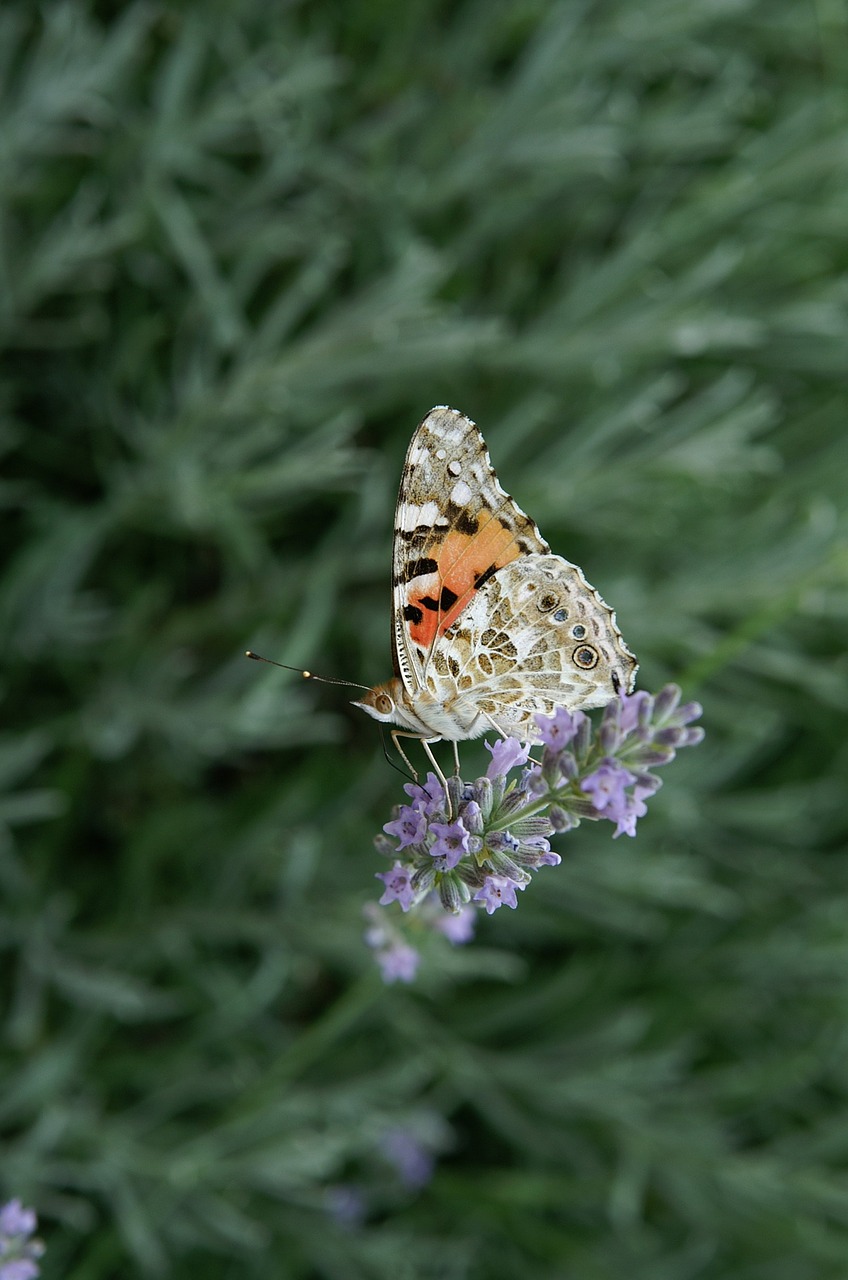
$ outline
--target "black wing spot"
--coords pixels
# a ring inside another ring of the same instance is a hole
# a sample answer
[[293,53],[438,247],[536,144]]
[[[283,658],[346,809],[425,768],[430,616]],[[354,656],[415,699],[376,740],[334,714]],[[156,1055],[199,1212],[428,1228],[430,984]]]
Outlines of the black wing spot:
[[478,533],[479,523],[479,516],[469,514],[467,510],[454,503],[449,503],[446,512],[450,526],[467,536],[472,537]]
[[419,525],[412,531],[400,529],[396,529],[396,536],[412,546],[416,544],[420,546],[424,544],[429,540],[432,533],[432,527],[429,525]]
[[480,574],[475,576],[474,581],[474,586],[475,590],[479,590],[485,582],[486,582],[497,572],[498,566],[493,563],[484,571]]
[[407,621],[417,625],[422,621],[423,615],[421,609],[413,605],[407,604],[403,610],[403,618]]
[[404,569],[404,579],[408,582],[420,576],[426,576],[437,572],[438,566],[435,560],[428,558],[420,558],[411,561]]
[[430,596],[417,598],[419,605],[426,609],[431,611],[444,613],[449,611],[456,602],[458,598],[457,594],[444,585],[438,601]]

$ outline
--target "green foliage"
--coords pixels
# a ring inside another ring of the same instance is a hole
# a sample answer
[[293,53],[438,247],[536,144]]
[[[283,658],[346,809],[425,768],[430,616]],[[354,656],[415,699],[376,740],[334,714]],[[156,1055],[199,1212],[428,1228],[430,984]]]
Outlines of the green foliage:
[[[7,2],[0,12],[0,496],[3,515],[0,857],[3,1035],[0,1057],[0,1192],[36,1205],[47,1245],[43,1276],[79,1280],[138,1275],[437,1280],[831,1280],[848,1272],[846,743],[848,574],[844,405],[848,263],[848,28],[837,7],[743,0],[706,5],[493,1],[328,4]],[[705,704],[706,744],[676,761],[635,842],[586,827],[558,842],[564,865],[535,882],[516,915],[484,922],[475,946],[434,959],[418,987],[384,989],[361,942],[363,901],[377,893],[372,837],[401,793],[369,723],[347,707],[346,694],[242,661],[244,647],[366,684],[387,677],[390,522],[403,448],[424,411],[450,402],[480,422],[505,485],[612,602],[651,690],[672,678]],[[429,1187],[404,1191],[379,1153],[382,1133],[405,1125],[441,1157]],[[328,1195],[343,1183],[363,1188],[366,1221],[345,1230],[327,1213]]]

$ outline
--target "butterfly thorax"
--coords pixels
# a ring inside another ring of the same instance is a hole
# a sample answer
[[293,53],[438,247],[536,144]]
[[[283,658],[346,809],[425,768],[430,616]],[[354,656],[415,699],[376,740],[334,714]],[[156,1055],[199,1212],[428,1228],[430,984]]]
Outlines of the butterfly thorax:
[[395,677],[370,689],[363,698],[354,704],[381,722],[394,724],[411,733],[425,737],[459,741],[480,736],[488,727],[486,719],[473,704],[455,693],[453,697],[445,697],[443,693],[421,689],[413,695],[407,691],[400,678]]

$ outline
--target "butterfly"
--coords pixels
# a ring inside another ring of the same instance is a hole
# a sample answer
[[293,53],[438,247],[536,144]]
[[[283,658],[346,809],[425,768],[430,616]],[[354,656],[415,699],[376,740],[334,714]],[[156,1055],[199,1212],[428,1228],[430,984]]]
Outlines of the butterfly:
[[402,736],[420,739],[440,778],[444,778],[429,745],[444,739],[453,743],[458,772],[457,743],[491,731],[529,743],[538,737],[535,716],[552,714],[559,707],[575,710],[602,706],[633,688],[638,663],[623,641],[613,613],[577,566],[552,552],[535,524],[502,488],[493,469],[483,437],[473,421],[453,408],[438,405],[427,414],[412,436],[404,464],[396,509],[393,552],[392,626],[394,677],[373,687],[355,704],[377,720],[395,726],[391,736],[400,755],[409,764],[398,740]]

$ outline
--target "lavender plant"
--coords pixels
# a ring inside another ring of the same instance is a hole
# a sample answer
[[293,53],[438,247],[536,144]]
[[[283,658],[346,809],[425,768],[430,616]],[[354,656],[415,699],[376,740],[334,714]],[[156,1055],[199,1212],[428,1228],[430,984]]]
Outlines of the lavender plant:
[[0,1207],[0,1280],[33,1280],[41,1273],[36,1261],[44,1252],[43,1242],[33,1237],[37,1222],[34,1211],[23,1206],[20,1200],[12,1199]]
[[[637,821],[647,812],[647,800],[662,784],[653,770],[671,762],[679,748],[700,743],[704,730],[692,724],[703,713],[699,703],[681,703],[681,689],[670,683],[655,696],[643,691],[620,697],[607,705],[597,726],[583,713],[560,708],[552,717],[537,716],[542,758],[531,761],[529,747],[512,738],[485,744],[492,757],[485,775],[471,783],[450,776],[446,788],[432,772],[424,784],[405,784],[410,803],[397,806],[375,842],[377,850],[392,860],[388,871],[375,873],[385,887],[378,904],[368,904],[366,938],[387,982],[413,982],[422,957],[409,938],[428,930],[442,933],[454,945],[472,938],[477,911],[483,909],[490,915],[504,905],[515,910],[521,893],[541,867],[559,865],[562,857],[551,848],[550,836],[575,830],[583,820],[607,820],[615,825],[613,836],[635,836]],[[401,914],[379,910],[397,902]]]

